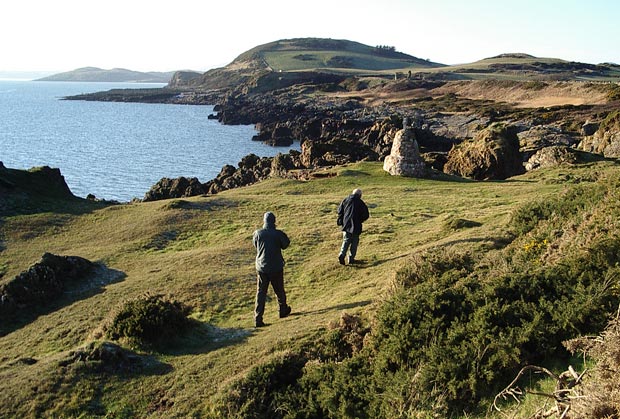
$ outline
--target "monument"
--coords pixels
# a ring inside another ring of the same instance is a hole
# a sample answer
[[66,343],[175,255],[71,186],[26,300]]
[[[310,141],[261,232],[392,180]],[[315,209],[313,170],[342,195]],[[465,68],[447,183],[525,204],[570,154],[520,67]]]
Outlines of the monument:
[[385,158],[384,162],[383,169],[392,175],[397,175],[411,177],[424,177],[427,173],[426,165],[419,152],[419,148],[413,131],[409,125],[408,118],[403,118],[403,129],[396,133],[393,142],[390,155]]

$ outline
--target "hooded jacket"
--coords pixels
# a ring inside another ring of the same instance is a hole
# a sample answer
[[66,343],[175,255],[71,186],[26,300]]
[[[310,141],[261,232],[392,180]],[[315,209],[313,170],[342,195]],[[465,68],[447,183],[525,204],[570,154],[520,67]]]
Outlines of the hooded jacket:
[[367,206],[358,194],[351,194],[341,202],[338,208],[338,215],[342,217],[343,222],[342,227],[342,231],[358,235],[362,233],[362,223],[369,218],[369,212]]
[[282,231],[275,228],[275,216],[272,212],[267,212],[264,217],[264,223],[263,228],[255,231],[253,235],[253,242],[254,246],[257,250],[255,265],[258,272],[267,273],[275,273],[283,270],[285,263],[281,250],[287,248],[290,243],[288,236]]

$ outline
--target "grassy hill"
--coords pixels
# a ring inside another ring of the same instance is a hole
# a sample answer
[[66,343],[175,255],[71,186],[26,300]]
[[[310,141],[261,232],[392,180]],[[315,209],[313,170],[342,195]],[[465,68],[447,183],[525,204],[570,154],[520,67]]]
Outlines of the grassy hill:
[[288,87],[292,82],[305,83],[314,82],[311,76],[300,76],[300,73],[328,73],[346,76],[369,77],[377,79],[392,79],[396,76],[402,78],[411,76],[415,79],[470,80],[488,79],[511,80],[570,80],[615,81],[620,80],[620,66],[613,64],[591,64],[572,62],[554,58],[540,58],[525,54],[504,54],[475,62],[450,66],[433,62],[400,52],[391,46],[369,46],[354,41],[319,38],[297,38],[280,40],[258,46],[241,54],[225,67],[212,69],[198,77],[187,79],[173,79],[169,86],[179,88],[194,88],[205,90],[232,89],[246,84],[250,86],[256,85],[258,79],[278,76],[283,80],[288,78],[289,82],[276,83],[272,81],[265,83],[273,89]]
[[107,69],[103,69],[95,67],[83,67],[71,71],[59,73],[38,79],[36,81],[59,81],[82,82],[121,82],[144,83],[168,83],[174,74],[174,72],[139,72],[121,68]]
[[282,73],[317,72],[349,75],[364,74],[393,77],[395,71],[399,69],[403,71],[438,67],[442,65],[396,51],[394,47],[386,46],[373,47],[347,40],[339,40],[319,38],[299,38],[280,40],[258,46],[241,54],[225,67],[209,70],[200,77],[183,82],[178,80],[171,87],[181,87],[186,86],[204,89],[215,89],[235,87],[247,82],[252,83],[255,79],[268,73],[278,74]]
[[617,81],[620,77],[620,66],[608,63],[598,64],[592,64],[566,61],[558,58],[544,58],[518,53],[507,53],[474,62],[438,68],[430,71],[446,74],[465,79],[480,79],[491,78],[517,80],[531,79],[546,80],[580,80]]
[[312,38],[281,40],[258,46],[238,56],[231,65],[259,59],[267,66],[276,71],[302,71],[324,69],[322,70],[377,71],[390,70],[406,68],[429,68],[442,66],[442,64],[435,63],[396,51],[394,47],[384,46],[371,47],[354,41]]
[[[303,417],[284,409],[275,416],[258,413],[270,403],[283,407],[295,395],[280,393],[287,378],[278,375],[278,366],[295,365],[300,348],[336,348],[341,344],[330,331],[344,313],[358,317],[377,334],[387,326],[385,308],[405,297],[396,290],[415,260],[428,251],[438,255],[467,253],[493,263],[495,276],[510,271],[498,256],[507,250],[517,258],[524,258],[518,269],[541,267],[569,251],[570,246],[595,238],[603,223],[609,240],[620,234],[613,211],[600,206],[598,211],[563,216],[567,224],[547,224],[530,232],[514,233],[514,213],[531,214],[521,219],[533,221],[547,217],[533,202],[550,202],[575,186],[596,190],[597,180],[618,177],[618,168],[610,162],[581,166],[568,166],[528,174],[500,182],[470,182],[448,177],[432,180],[392,177],[383,172],[380,163],[362,163],[329,170],[326,175],[308,182],[274,179],[211,196],[94,208],[78,213],[56,211],[4,216],[0,225],[0,285],[38,261],[44,252],[81,256],[123,273],[125,279],[105,286],[99,293],[81,294],[76,289],[37,317],[0,338],[0,404],[5,417],[117,417]],[[121,339],[124,352],[116,352],[113,360],[91,357],[93,346],[104,340],[102,327],[125,301],[147,294],[162,294],[190,306],[196,325],[188,332],[159,348],[137,347]],[[277,306],[271,290],[265,314],[266,328],[254,329],[252,315],[255,289],[254,254],[250,238],[267,210],[273,211],[292,242],[286,252],[285,282],[293,314],[284,320],[277,317]],[[320,365],[334,369],[331,378],[318,378],[323,384],[307,396],[319,406],[336,406],[322,417],[359,417],[353,401],[362,402],[365,383],[347,384],[341,365],[353,375],[361,359],[354,355],[333,363],[332,355],[306,363],[306,385]],[[371,213],[360,243],[359,265],[339,266],[336,255],[342,238],[335,223],[335,210],[341,199],[357,186],[362,188]],[[345,399],[321,399],[330,383],[346,386],[334,391]],[[394,386],[383,397],[395,397],[393,403],[404,403]],[[405,377],[383,372],[395,384]],[[493,331],[498,340],[511,329]],[[559,202],[576,202],[584,212],[580,197]],[[260,381],[257,394],[250,377]],[[532,290],[540,297],[545,293],[537,286]],[[492,275],[481,283],[493,284]],[[505,376],[504,387],[514,377]],[[273,383],[266,390],[263,379]],[[380,342],[364,345],[379,348]],[[407,353],[422,352],[420,346]],[[434,340],[441,336],[438,328]]]

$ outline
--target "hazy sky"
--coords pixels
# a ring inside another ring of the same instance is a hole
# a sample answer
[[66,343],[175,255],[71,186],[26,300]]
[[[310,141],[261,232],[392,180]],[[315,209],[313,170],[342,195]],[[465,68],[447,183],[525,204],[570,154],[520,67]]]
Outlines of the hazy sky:
[[447,64],[465,63],[508,52],[522,52],[541,57],[552,57],[589,63],[612,62],[620,63],[620,3],[616,0],[358,0],[168,0],[3,0],[0,4],[0,71],[65,71],[87,66],[106,68],[120,67],[142,71],[167,71],[185,69],[203,71],[228,64],[238,55],[255,46],[280,39],[304,37],[317,37],[352,40],[372,46],[388,45],[413,56]]

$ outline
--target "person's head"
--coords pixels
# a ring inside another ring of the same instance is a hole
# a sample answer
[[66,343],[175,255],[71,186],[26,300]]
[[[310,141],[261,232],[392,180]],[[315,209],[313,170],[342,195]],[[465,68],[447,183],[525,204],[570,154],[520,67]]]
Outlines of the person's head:
[[362,190],[358,188],[357,188],[352,191],[352,194],[357,196],[361,198],[362,196]]
[[271,212],[266,212],[263,217],[264,224],[274,224],[275,226],[276,219],[275,215]]

